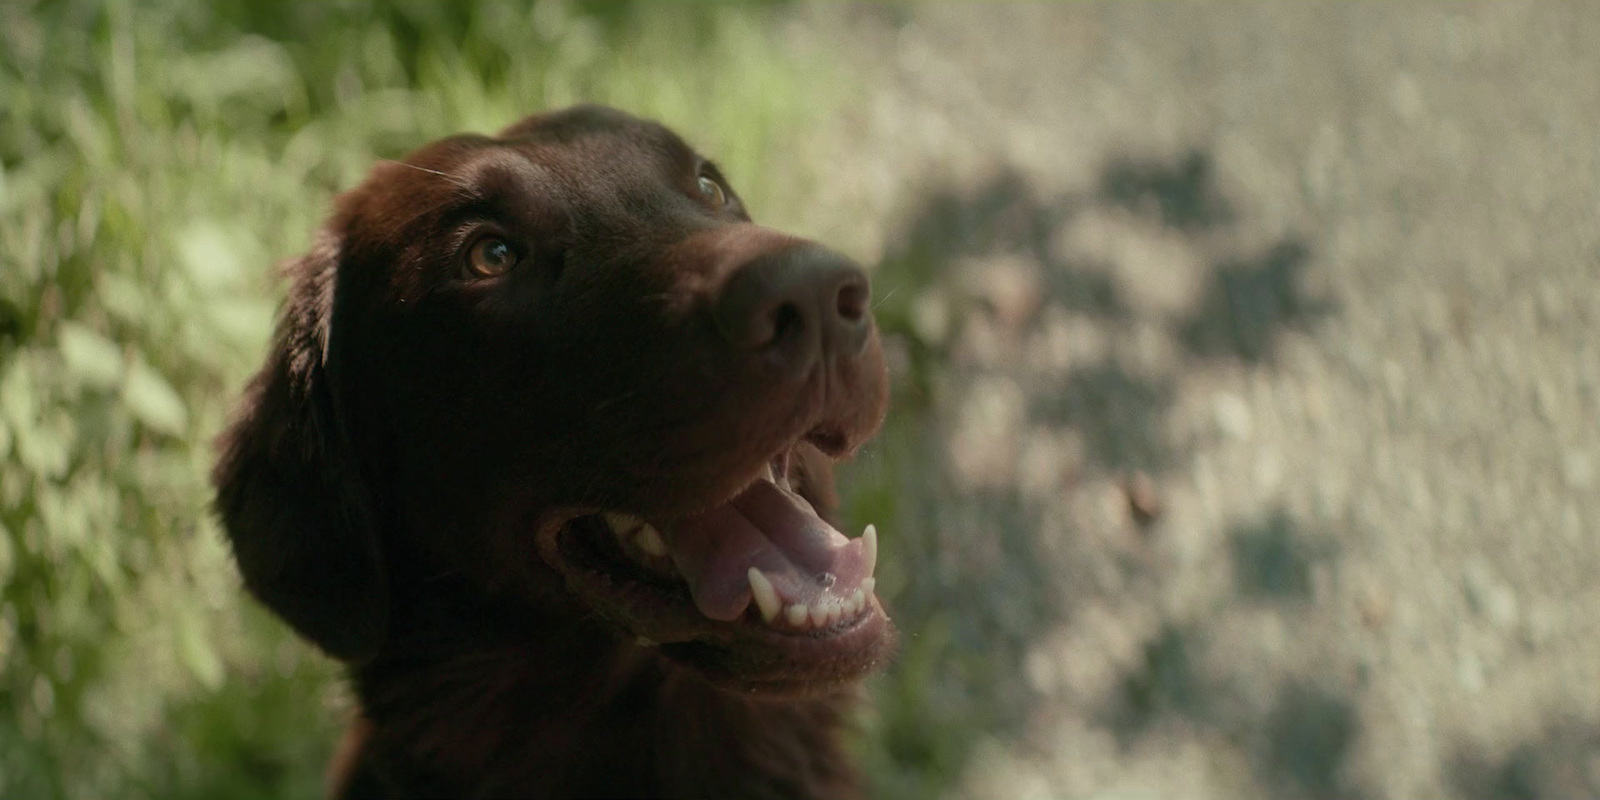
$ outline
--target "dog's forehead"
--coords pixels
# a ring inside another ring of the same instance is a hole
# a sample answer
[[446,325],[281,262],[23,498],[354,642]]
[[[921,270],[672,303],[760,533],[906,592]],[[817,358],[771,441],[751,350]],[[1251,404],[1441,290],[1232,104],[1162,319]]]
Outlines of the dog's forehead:
[[607,107],[588,105],[530,116],[502,130],[496,137],[503,140],[536,140],[574,143],[588,139],[623,138],[672,147],[687,147],[675,133],[659,123]]
[[663,125],[602,107],[581,107],[527,118],[492,137],[469,134],[438,140],[397,161],[379,165],[374,171],[363,194],[381,206],[385,197],[404,197],[408,206],[430,208],[443,212],[454,206],[527,194],[601,213],[658,205],[665,196],[678,194],[690,186],[704,159],[679,136]]
[[581,106],[573,109],[530,117],[502,131],[497,137],[498,141],[524,152],[534,161],[559,172],[574,172],[593,177],[678,172],[692,170],[700,158],[684,140],[665,126],[612,109],[594,106]]
[[[341,206],[355,215],[380,220],[426,223],[428,219],[445,218],[454,207],[532,197],[597,213],[627,217],[627,210],[660,204],[659,198],[683,191],[704,161],[683,139],[663,125],[608,108],[582,107],[527,118],[492,137],[467,133],[432,142],[401,159],[378,163],[363,185],[343,198]],[[380,229],[398,234],[409,225],[381,225]]]

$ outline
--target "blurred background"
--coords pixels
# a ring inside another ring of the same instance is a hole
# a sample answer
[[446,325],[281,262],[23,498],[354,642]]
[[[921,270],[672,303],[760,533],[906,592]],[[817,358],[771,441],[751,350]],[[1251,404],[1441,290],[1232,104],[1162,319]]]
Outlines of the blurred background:
[[0,2],[0,795],[8,798],[311,798],[349,701],[334,666],[246,601],[207,505],[210,441],[264,349],[282,290],[270,265],[303,250],[334,193],[357,182],[372,163],[458,130],[490,132],[539,109],[597,100],[663,120],[720,161],[758,220],[821,239],[873,266],[878,317],[890,344],[897,395],[886,431],[846,472],[850,517],[884,532],[879,585],[904,634],[898,662],[874,681],[855,744],[879,798],[1600,798],[1600,6],[1589,4],[949,5],[105,2]]

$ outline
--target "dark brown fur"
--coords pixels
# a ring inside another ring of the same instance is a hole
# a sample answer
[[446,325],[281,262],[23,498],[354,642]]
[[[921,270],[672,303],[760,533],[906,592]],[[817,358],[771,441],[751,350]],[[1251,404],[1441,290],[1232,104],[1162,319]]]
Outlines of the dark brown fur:
[[[885,658],[892,638],[885,622],[851,648],[807,650],[743,624],[714,623],[652,593],[616,595],[569,563],[586,535],[583,516],[608,508],[659,519],[694,513],[732,497],[774,453],[792,452],[799,490],[827,517],[836,503],[829,464],[854,450],[879,425],[887,398],[876,334],[843,356],[825,346],[818,367],[786,371],[729,344],[711,315],[748,263],[814,245],[753,225],[734,195],[720,208],[696,194],[698,175],[716,172],[665,128],[606,109],[587,107],[530,118],[492,138],[457,136],[376,168],[363,185],[343,196],[310,252],[287,267],[291,289],[276,344],[221,441],[217,503],[249,590],[309,640],[349,665],[362,713],[345,742],[335,790],[349,797],[527,797],[632,796],[767,798],[855,796],[857,781],[837,738],[858,696],[857,680]],[[463,252],[485,229],[517,246],[522,260],[511,273],[483,280],[463,274]]]

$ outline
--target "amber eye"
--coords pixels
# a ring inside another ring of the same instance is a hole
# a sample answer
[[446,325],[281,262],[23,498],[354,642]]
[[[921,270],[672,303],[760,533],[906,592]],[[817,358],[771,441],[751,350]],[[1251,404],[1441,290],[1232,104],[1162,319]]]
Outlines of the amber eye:
[[519,257],[515,250],[505,241],[497,237],[490,236],[481,239],[474,243],[469,253],[469,267],[475,275],[483,277],[493,277],[503,274],[518,262]]
[[707,176],[701,176],[698,180],[698,189],[705,201],[715,208],[719,208],[725,205],[727,200],[724,190],[719,183]]

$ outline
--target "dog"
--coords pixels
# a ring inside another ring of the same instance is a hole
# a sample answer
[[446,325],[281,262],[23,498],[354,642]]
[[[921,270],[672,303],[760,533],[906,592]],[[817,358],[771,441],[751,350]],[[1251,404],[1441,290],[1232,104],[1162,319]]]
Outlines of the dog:
[[839,739],[860,699],[860,680],[891,656],[894,630],[874,592],[877,531],[840,532],[831,465],[853,454],[881,425],[889,399],[885,365],[863,268],[821,245],[756,225],[719,169],[662,125],[607,108],[586,106],[532,116],[492,136],[456,135],[375,167],[360,186],[342,195],[307,253],[284,266],[290,288],[273,346],[219,440],[215,503],[247,590],[303,637],[346,665],[360,709],[333,775],[334,794],[345,797],[574,797],[837,798],[859,796],[861,784]]

